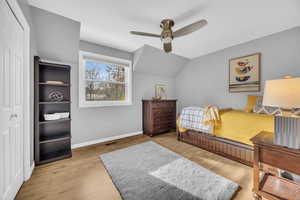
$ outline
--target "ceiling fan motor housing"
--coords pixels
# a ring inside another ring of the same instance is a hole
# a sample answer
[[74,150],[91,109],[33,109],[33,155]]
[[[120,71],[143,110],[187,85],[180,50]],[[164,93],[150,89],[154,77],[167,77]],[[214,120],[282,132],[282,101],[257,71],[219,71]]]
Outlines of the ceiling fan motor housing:
[[163,29],[161,35],[161,39],[163,43],[171,43],[173,39],[173,35],[172,28],[174,25],[175,24],[173,20],[169,19],[163,19],[165,20],[161,21],[160,27]]
[[163,30],[166,29],[171,29],[174,25],[175,24],[173,20],[169,19],[164,19],[163,21],[162,19],[160,26]]

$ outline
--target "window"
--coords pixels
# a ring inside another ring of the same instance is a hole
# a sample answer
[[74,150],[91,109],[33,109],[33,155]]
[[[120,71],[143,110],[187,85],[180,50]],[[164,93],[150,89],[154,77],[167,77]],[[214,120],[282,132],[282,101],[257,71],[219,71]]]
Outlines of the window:
[[132,105],[132,86],[131,82],[132,70],[131,61],[87,52],[80,51],[79,62],[79,106],[82,107],[110,106],[119,105]]

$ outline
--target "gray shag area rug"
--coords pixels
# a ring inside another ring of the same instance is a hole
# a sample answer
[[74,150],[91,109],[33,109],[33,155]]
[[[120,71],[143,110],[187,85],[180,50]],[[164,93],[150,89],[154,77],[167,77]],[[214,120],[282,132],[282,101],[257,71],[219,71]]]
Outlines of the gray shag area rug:
[[104,154],[100,156],[109,174],[124,200],[230,200],[239,187],[236,183],[216,174],[189,160],[153,142],[147,142],[141,144]]

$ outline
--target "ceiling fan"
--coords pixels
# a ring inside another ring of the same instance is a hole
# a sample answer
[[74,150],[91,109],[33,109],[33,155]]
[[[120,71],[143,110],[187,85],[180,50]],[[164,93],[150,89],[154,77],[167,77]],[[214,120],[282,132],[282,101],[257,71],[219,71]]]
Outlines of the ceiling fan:
[[172,19],[165,19],[161,21],[160,26],[162,29],[161,35],[157,34],[149,33],[134,31],[130,31],[131,34],[142,36],[151,37],[155,37],[160,38],[163,43],[163,45],[164,51],[168,53],[172,51],[172,40],[175,38],[187,35],[198,30],[204,26],[208,23],[207,20],[203,19],[195,22],[180,29],[173,32],[172,29],[175,23]]

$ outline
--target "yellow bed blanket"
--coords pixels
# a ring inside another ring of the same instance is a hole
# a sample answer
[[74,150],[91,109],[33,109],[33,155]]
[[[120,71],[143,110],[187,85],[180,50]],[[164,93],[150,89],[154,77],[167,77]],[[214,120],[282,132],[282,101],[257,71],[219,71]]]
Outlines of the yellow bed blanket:
[[240,110],[225,110],[220,112],[221,121],[220,126],[215,126],[214,133],[215,135],[243,143],[253,146],[253,145],[250,139],[256,135],[261,131],[274,132],[274,116],[270,115],[258,114],[254,113],[250,113]]
[[[220,123],[215,124],[214,129],[214,135],[222,137],[236,141],[253,146],[253,145],[250,139],[262,131],[274,132],[274,116],[270,115],[251,113],[240,110],[225,109],[219,112],[220,119],[221,117]],[[187,129],[179,126],[179,118],[177,121],[178,128],[180,132],[185,132]]]

